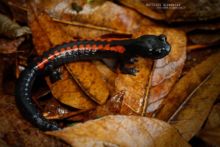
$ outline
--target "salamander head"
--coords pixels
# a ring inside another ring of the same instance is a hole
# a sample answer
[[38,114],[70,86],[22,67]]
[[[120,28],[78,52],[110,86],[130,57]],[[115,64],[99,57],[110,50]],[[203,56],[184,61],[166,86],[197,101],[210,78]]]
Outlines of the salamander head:
[[171,48],[169,44],[166,39],[166,36],[164,35],[155,36],[153,35],[144,35],[138,38],[137,39],[137,43],[136,41],[138,48],[138,55],[142,56],[143,57],[148,57],[153,59],[157,59],[162,58],[169,54]]

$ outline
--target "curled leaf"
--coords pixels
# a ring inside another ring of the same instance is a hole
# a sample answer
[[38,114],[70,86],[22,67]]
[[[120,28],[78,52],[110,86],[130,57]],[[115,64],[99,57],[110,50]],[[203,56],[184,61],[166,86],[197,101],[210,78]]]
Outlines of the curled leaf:
[[219,89],[220,85],[220,62],[218,62],[215,69],[207,76],[205,80],[201,82],[201,83],[187,98],[177,111],[169,120],[169,121],[174,127],[178,129],[182,136],[187,140],[189,140],[199,131],[207,117],[213,105],[213,104],[220,93]]
[[99,119],[88,121],[84,123],[79,123],[72,126],[59,131],[47,132],[46,133],[60,138],[75,147],[82,146],[124,146],[128,147],[139,146],[159,147],[164,146],[185,146],[183,147],[189,146],[185,140],[181,138],[177,131],[172,127],[166,123],[158,120],[144,117],[130,116],[119,116],[121,115],[111,116],[111,115]]
[[22,27],[18,24],[7,17],[1,14],[0,15],[0,34],[4,34],[6,36],[10,38],[14,38],[22,36],[26,34],[30,34],[31,32],[29,27],[24,26]]
[[174,88],[172,90],[167,96],[162,104],[161,109],[157,112],[156,117],[163,120],[168,120],[174,113],[177,109],[191,92],[206,78],[219,62],[220,54],[220,52],[210,56],[206,60],[194,67],[184,76],[176,83]]

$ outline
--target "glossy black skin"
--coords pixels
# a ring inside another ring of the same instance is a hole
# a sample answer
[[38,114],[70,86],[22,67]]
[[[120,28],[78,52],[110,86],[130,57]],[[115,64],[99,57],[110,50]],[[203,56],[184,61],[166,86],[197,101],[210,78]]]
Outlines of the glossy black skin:
[[[168,44],[164,35],[159,36],[149,35],[145,35],[136,39],[114,40],[110,42],[106,41],[100,41],[86,40],[74,41],[67,43],[62,44],[50,49],[35,61],[28,66],[21,74],[16,85],[16,101],[19,109],[25,118],[27,119],[34,125],[40,129],[45,131],[52,130],[57,130],[61,128],[54,122],[48,120],[44,118],[37,108],[32,99],[31,94],[31,90],[34,82],[36,78],[39,74],[45,73],[52,72],[58,67],[64,64],[76,61],[87,60],[91,60],[107,58],[117,58],[121,63],[120,68],[123,73],[135,75],[137,71],[135,68],[126,68],[125,63],[132,63],[136,62],[135,57],[140,56],[147,58],[157,59],[161,58],[165,56],[169,53],[171,48],[169,44]],[[53,54],[57,51],[61,52],[62,48],[72,47],[74,45],[87,45],[85,44],[94,45],[104,45],[108,44],[112,47],[119,45],[124,46],[124,52],[120,52],[116,50],[107,50],[103,49],[95,50],[90,49],[72,50],[68,52],[63,52],[52,60],[49,59],[49,55]],[[43,69],[39,69],[39,62],[43,62],[44,58],[48,58],[48,63],[46,63]]]

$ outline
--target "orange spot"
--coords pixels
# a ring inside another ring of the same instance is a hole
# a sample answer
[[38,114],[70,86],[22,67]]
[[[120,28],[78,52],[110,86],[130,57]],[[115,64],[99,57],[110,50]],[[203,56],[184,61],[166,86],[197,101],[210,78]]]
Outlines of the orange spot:
[[79,45],[79,49],[83,49],[85,47],[82,45],[83,44]]
[[71,47],[67,47],[66,49],[67,51],[73,49]]
[[104,49],[106,50],[110,50],[110,44],[106,44],[108,45],[105,45]]
[[92,49],[97,49],[97,47],[95,43],[93,46],[92,44]]
[[48,58],[49,60],[53,60],[55,58],[54,55],[50,54]]
[[45,64],[46,63],[48,63],[48,58],[44,58],[42,62]]
[[58,56],[60,53],[61,52],[55,51],[54,54],[56,56]]
[[91,47],[90,44],[87,44],[86,47],[88,49],[92,48]]
[[101,41],[101,38],[95,38],[97,39],[92,39],[95,41]]
[[43,62],[39,62],[37,65],[37,68],[41,70],[42,69],[44,68],[44,63]]
[[78,48],[76,44],[75,46],[74,44],[73,49],[77,49]]
[[110,42],[115,39],[112,38],[108,38],[107,41],[108,42]]
[[101,49],[99,50],[103,49],[103,45],[98,45],[98,49]]
[[63,48],[62,47],[61,52],[63,52],[67,49]]
[[122,46],[116,46],[116,51],[120,53],[123,53],[125,50],[126,49]]
[[114,47],[110,47],[111,52],[112,51],[116,51],[116,48]]

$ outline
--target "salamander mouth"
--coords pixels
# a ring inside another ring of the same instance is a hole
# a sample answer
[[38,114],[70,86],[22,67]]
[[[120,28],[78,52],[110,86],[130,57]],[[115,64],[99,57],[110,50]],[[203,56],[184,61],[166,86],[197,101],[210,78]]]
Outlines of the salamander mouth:
[[165,48],[161,48],[157,49],[155,55],[155,59],[159,59],[164,57],[168,55],[170,53],[171,49],[171,48],[168,44]]

